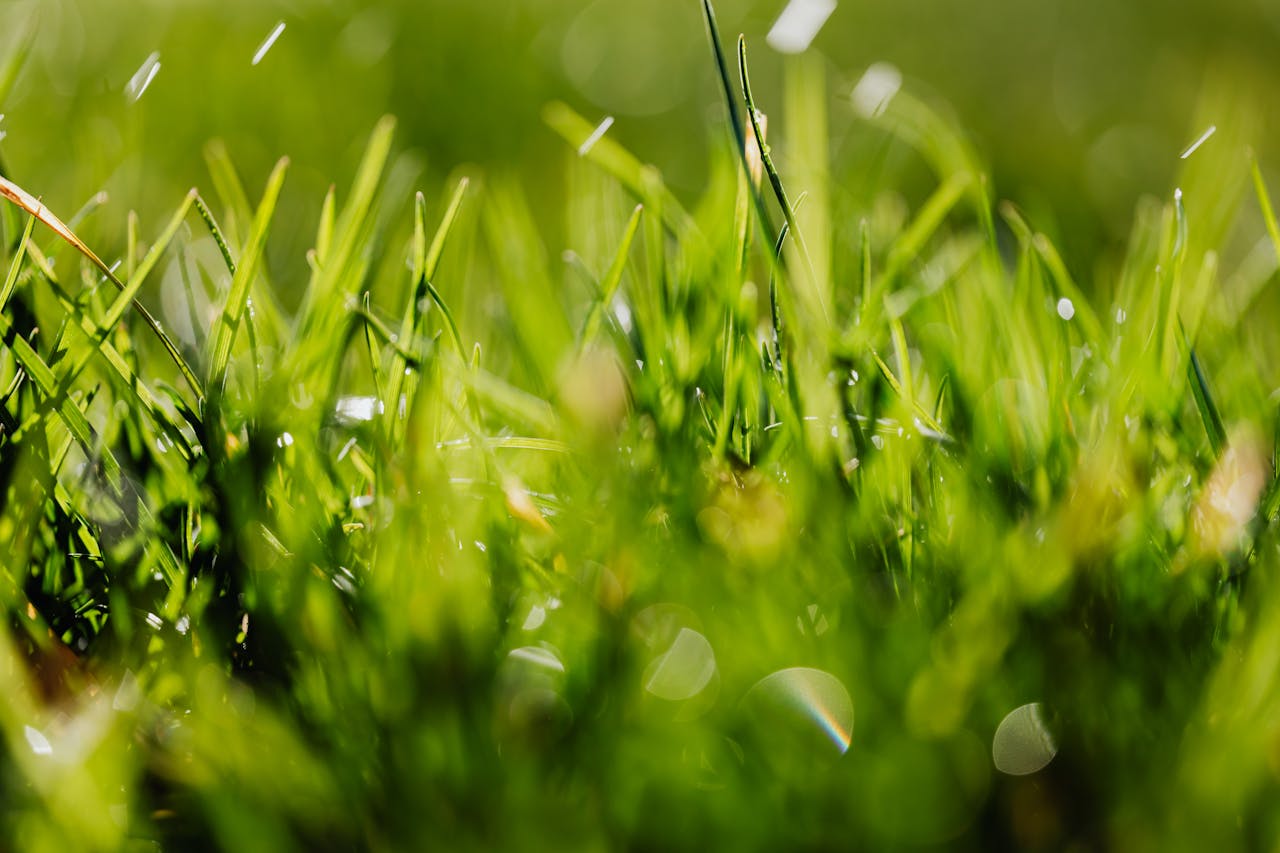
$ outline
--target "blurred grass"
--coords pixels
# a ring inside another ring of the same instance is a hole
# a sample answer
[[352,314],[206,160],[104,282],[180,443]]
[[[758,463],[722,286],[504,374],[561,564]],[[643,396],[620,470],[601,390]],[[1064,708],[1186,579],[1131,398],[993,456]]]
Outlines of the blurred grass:
[[[961,11],[916,2],[877,12],[842,4],[810,54],[781,59],[761,43],[776,10],[764,3],[717,6],[725,35],[747,30],[755,104],[772,117],[731,139],[720,87],[747,113],[732,40],[720,82],[697,4],[541,3],[488,4],[10,4],[0,69],[5,191],[0,388],[0,849],[810,848],[1249,849],[1277,844],[1277,625],[1275,234],[1266,128],[1265,10],[1237,2],[1199,18],[1196,5],[983,7]],[[878,110],[854,111],[848,93],[872,59],[899,64],[907,83]],[[153,50],[162,68],[135,103],[124,85]],[[288,26],[257,67],[248,61],[279,19]],[[32,222],[67,218],[84,248]],[[1211,123],[1218,130],[1188,159],[1177,155]],[[602,113],[619,120],[586,146]]]
[[[197,153],[211,137],[226,138],[244,169],[261,180],[281,153],[292,157],[299,200],[283,202],[300,224],[289,248],[302,250],[315,212],[309,197],[354,166],[360,136],[385,111],[400,117],[407,151],[440,179],[461,163],[514,164],[531,176],[557,150],[537,126],[542,103],[568,97],[581,112],[619,116],[614,133],[659,166],[682,199],[696,198],[709,165],[707,144],[685,138],[711,139],[713,76],[703,50],[696,2],[657,0],[638,10],[623,0],[496,0],[486,4],[272,0],[252,3],[15,0],[0,11],[0,31],[8,43],[36,29],[32,59],[8,102],[8,156],[71,206],[104,185],[127,206],[160,213],[162,186],[179,193],[204,178]],[[914,82],[955,107],[992,165],[997,190],[1028,205],[1063,249],[1072,268],[1087,274],[1101,247],[1112,253],[1123,244],[1134,199],[1144,193],[1162,194],[1175,174],[1177,153],[1211,123],[1223,124],[1218,101],[1225,92],[1244,100],[1266,163],[1276,159],[1265,117],[1276,112],[1277,73],[1269,59],[1280,19],[1262,0],[1233,0],[1209,7],[1188,1],[1121,3],[1053,1],[1032,6],[1001,0],[960,7],[929,0],[887,5],[843,4],[818,39],[814,58],[835,75],[830,100],[841,108],[861,69],[877,61],[893,62]],[[927,185],[910,163],[883,157],[884,138],[857,131],[848,109],[836,108],[829,128],[842,207],[864,209],[885,187],[918,194]],[[783,5],[775,0],[728,0],[719,11],[727,30],[762,37]],[[128,79],[154,50],[163,64],[145,98],[132,105],[122,94]],[[783,87],[776,54],[758,52],[763,99],[778,103]],[[288,27],[262,63],[251,68],[249,59],[278,20]],[[560,182],[548,179],[541,188],[561,210]],[[882,161],[882,170],[854,169],[870,160]]]

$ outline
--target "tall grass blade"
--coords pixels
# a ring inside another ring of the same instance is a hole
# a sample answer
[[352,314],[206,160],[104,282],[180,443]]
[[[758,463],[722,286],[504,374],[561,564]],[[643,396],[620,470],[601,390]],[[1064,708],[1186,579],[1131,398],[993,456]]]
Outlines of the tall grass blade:
[[270,227],[289,163],[287,158],[278,162],[268,179],[265,191],[252,225],[244,252],[236,269],[226,301],[217,324],[217,331],[209,358],[209,367],[207,385],[211,394],[222,395],[234,340],[244,312],[251,285],[259,267]]
[[214,140],[205,146],[204,153],[205,162],[213,182],[215,192],[226,210],[227,216],[227,231],[235,244],[243,244],[244,235],[241,229],[247,227],[252,218],[252,206],[225,143],[220,140]]
[[[644,164],[612,138],[605,136],[590,148],[585,157],[616,179],[653,214],[660,211],[662,216],[658,219],[674,236],[691,241],[696,248],[702,245],[702,235],[695,219],[662,182],[653,180],[655,169]],[[594,132],[595,126],[562,102],[551,102],[543,109],[544,122],[576,150]]]
[[810,325],[820,328],[829,326],[829,313],[826,299],[819,288],[817,276],[805,241],[796,221],[795,210],[788,197],[765,139],[760,120],[761,114],[757,108],[751,86],[747,62],[745,37],[740,36],[738,42],[739,71],[742,92],[752,133],[759,151],[764,170],[779,205],[802,263],[805,274],[802,278],[802,286],[798,288],[805,311],[811,315]]
[[1227,436],[1223,421],[1195,349],[1187,338],[1185,331],[1179,322],[1178,327],[1189,355],[1188,364],[1188,378],[1192,388],[1194,400],[1207,434],[1215,458],[1220,458],[1227,445]]
[[26,256],[28,242],[31,238],[37,218],[33,215],[28,217],[28,221],[19,242],[2,287],[0,287],[0,313],[2,313],[14,291]]
[[1256,157],[1251,156],[1250,160],[1251,172],[1255,191],[1267,231],[1276,252],[1278,261],[1280,259],[1280,223],[1278,223],[1274,208]]
[[0,113],[8,100],[35,43],[36,29],[34,18],[28,18],[26,25],[22,27],[14,41],[14,47],[10,54],[0,66]]
[[580,347],[587,347],[598,334],[603,319],[611,304],[623,277],[632,244],[639,228],[644,205],[637,205],[625,226],[622,240],[610,267],[601,283],[600,291],[584,323],[580,338]]

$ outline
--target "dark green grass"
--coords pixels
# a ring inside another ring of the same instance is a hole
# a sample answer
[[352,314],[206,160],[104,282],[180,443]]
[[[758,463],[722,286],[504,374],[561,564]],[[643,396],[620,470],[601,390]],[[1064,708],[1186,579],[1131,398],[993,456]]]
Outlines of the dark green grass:
[[[1195,155],[1177,194],[1138,206],[1129,255],[1117,274],[1080,285],[1033,220],[993,195],[968,141],[907,90],[874,120],[934,169],[938,188],[905,218],[878,208],[861,221],[839,220],[818,184],[828,165],[800,153],[827,125],[824,72],[801,56],[789,65],[783,129],[799,185],[769,147],[740,41],[735,69],[704,6],[731,118],[700,204],[685,210],[651,167],[606,136],[576,158],[594,124],[557,103],[545,120],[567,143],[566,259],[557,259],[518,179],[469,173],[418,196],[391,163],[394,123],[377,125],[352,184],[322,198],[313,250],[294,261],[309,283],[295,310],[280,307],[264,259],[288,167],[281,160],[255,203],[223,145],[207,149],[211,191],[188,194],[161,228],[132,220],[115,265],[96,256],[27,194],[6,189],[0,400],[0,690],[0,849],[67,849],[770,848],[1252,848],[1276,843],[1280,686],[1273,375],[1246,317],[1272,284],[1274,262],[1222,272],[1216,244],[1243,198],[1249,163],[1243,148],[1223,143]],[[1009,777],[992,765],[992,737],[1008,712],[1038,701],[1058,753],[1038,774]],[[193,317],[182,336],[145,311],[176,287]],[[811,672],[780,701],[770,674],[799,667]],[[1257,168],[1255,190],[1272,240],[1279,233]]]

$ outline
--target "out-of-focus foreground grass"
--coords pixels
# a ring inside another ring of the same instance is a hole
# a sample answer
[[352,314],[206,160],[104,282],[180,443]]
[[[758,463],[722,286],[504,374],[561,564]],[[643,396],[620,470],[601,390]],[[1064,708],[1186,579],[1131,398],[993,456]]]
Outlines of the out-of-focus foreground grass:
[[1267,16],[1261,6],[1126,8],[1069,4],[838,8],[811,50],[783,57],[763,43],[779,7],[724,2],[723,31],[747,32],[763,148],[731,38],[718,73],[700,2],[490,3],[11,3],[0,16],[0,556],[0,849],[827,848],[860,847],[1251,849],[1280,840],[1280,544],[1276,539],[1277,225],[1269,204]]

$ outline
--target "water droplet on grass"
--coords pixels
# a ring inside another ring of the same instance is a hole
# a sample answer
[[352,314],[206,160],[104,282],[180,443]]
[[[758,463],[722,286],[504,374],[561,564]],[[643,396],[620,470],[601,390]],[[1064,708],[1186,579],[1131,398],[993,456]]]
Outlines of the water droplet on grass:
[[373,396],[347,396],[339,399],[335,406],[335,414],[338,420],[350,425],[373,420],[375,416],[383,412],[384,408],[380,400]]
[[585,156],[614,124],[614,120],[613,116],[606,116],[594,130],[580,146],[578,150],[578,156]]
[[645,690],[658,698],[674,702],[690,699],[703,691],[716,673],[716,660],[711,645],[702,634],[687,628],[682,628],[669,649],[649,664],[643,676]]
[[281,20],[273,29],[259,47],[255,53],[250,64],[256,67],[271,49],[285,29],[287,25]]
[[1215,133],[1217,129],[1216,125],[1210,125],[1206,130],[1181,153],[1180,159],[1187,159]]
[[778,671],[762,679],[747,692],[742,701],[744,710],[756,723],[766,743],[778,745],[782,751],[791,756],[798,755],[797,749],[829,754],[833,747],[837,754],[843,755],[851,744],[854,719],[854,707],[849,693],[840,679],[828,672],[814,668],[798,667]]
[[565,671],[565,667],[556,654],[546,648],[534,646],[528,646],[515,649],[507,655],[510,661],[519,662],[539,671],[553,672],[563,675]]
[[31,726],[24,726],[24,735],[27,742],[30,747],[35,754],[45,756],[52,755],[53,751],[51,744],[43,733]]
[[870,66],[852,90],[851,99],[855,111],[864,118],[876,118],[883,114],[900,89],[903,81],[901,72],[891,64],[880,62]]
[[1033,774],[1047,766],[1057,754],[1057,748],[1052,736],[1042,720],[1040,703],[1030,703],[1014,710],[1004,717],[993,736],[992,751],[993,762],[997,770],[1008,775],[1020,776]]
[[1068,298],[1064,297],[1058,300],[1056,308],[1057,312],[1061,319],[1069,321],[1074,317],[1075,313],[1074,303]]
[[534,631],[541,627],[545,622],[546,618],[546,609],[540,606],[535,605],[531,607],[528,615],[522,626],[522,630],[527,631]]
[[811,634],[815,636],[821,636],[829,630],[829,623],[821,608],[816,604],[810,604],[806,609],[805,614],[797,617],[797,626],[801,634],[807,636]]
[[499,728],[507,735],[531,744],[553,738],[570,724],[573,714],[562,694],[565,672],[564,665],[554,651],[542,646],[527,646],[512,650],[500,667],[497,678]]
[[112,709],[123,712],[131,712],[136,708],[141,697],[141,693],[136,676],[131,670],[126,670],[122,677],[112,702]]
[[808,48],[837,6],[836,0],[791,0],[774,24],[767,37],[767,43],[776,50],[783,53],[801,53]]
[[138,101],[153,81],[161,67],[159,52],[152,52],[144,61],[128,82],[125,88],[125,94],[134,102]]

